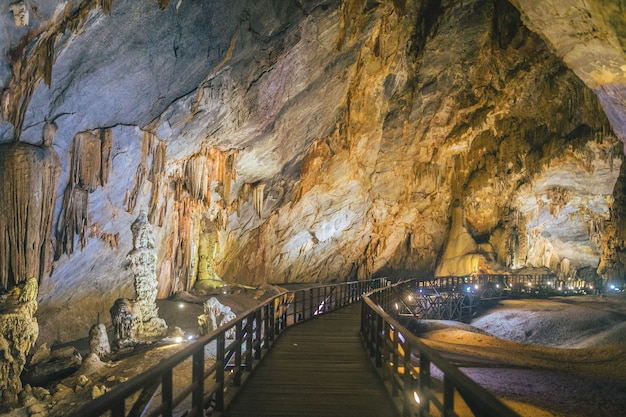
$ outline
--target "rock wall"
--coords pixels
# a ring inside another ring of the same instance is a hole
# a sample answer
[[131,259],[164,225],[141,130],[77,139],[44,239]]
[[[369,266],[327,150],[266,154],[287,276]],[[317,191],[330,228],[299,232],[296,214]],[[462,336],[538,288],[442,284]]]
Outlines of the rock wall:
[[[70,3],[57,12],[45,4],[31,21],[41,35],[31,49],[13,49],[12,76],[4,76],[2,140],[32,141],[34,129],[44,120],[55,120],[60,129],[54,144],[62,160],[61,180],[70,196],[56,206],[57,256],[52,274],[40,290],[41,342],[61,342],[77,337],[63,316],[86,330],[119,298],[134,298],[132,273],[123,269],[132,238],[127,227],[143,209],[154,228],[159,298],[188,289],[208,275],[242,284],[309,282],[434,273],[450,237],[453,207],[461,211],[462,231],[479,248],[489,248],[489,261],[508,268],[546,265],[566,277],[587,266],[596,267],[617,233],[619,193],[613,190],[621,169],[622,145],[615,115],[597,83],[592,85],[541,26],[530,23],[529,1],[441,1],[282,1],[140,2],[122,1]],[[618,274],[620,266],[612,260],[606,274]],[[26,27],[20,39],[29,44]]]

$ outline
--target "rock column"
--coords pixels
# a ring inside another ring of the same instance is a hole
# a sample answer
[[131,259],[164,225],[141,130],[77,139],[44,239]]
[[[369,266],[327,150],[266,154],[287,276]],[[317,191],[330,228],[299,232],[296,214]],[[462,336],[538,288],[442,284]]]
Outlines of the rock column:
[[164,320],[158,317],[158,310],[156,303],[158,281],[156,274],[157,256],[156,256],[154,231],[152,225],[148,222],[146,214],[143,210],[131,226],[133,237],[133,248],[127,256],[134,275],[134,283],[136,295],[134,310],[141,320],[138,331],[140,336],[155,337],[165,336],[167,330],[167,326]]

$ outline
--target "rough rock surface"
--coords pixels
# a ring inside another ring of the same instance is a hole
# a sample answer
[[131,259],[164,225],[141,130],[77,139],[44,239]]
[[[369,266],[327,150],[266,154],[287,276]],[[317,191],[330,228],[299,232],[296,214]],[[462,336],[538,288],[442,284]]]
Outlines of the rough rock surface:
[[[158,297],[189,290],[208,273],[237,284],[286,283],[365,278],[378,274],[432,274],[442,263],[455,201],[461,210],[463,232],[502,267],[547,266],[562,277],[575,277],[578,270],[600,265],[604,279],[619,277],[626,268],[622,206],[626,206],[622,162],[625,133],[623,2],[587,1],[574,7],[560,0],[375,2],[330,0],[170,2],[162,11],[155,2],[126,0],[54,2],[31,0],[29,25],[16,28],[10,14],[0,16],[7,37],[0,37],[2,105],[0,141],[36,142],[41,123],[54,120],[59,128],[54,145],[62,160],[61,182],[81,198],[56,199],[56,258],[52,275],[41,286],[42,344],[76,339],[75,327],[85,330],[119,298],[133,298],[133,276],[123,268],[131,239],[128,226],[142,209],[156,230]],[[75,187],[75,139],[80,133],[93,142],[88,161],[101,161],[86,187]],[[65,220],[67,213],[77,213],[73,226]],[[206,235],[208,220],[215,239]]]

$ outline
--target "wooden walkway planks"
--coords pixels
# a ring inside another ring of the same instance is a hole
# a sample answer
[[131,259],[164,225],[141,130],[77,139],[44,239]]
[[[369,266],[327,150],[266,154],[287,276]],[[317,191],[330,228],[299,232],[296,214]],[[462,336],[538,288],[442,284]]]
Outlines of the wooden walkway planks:
[[350,416],[371,417],[398,416],[397,412],[378,374],[374,368],[359,336],[360,318],[360,302],[356,304],[319,317],[288,329],[278,340],[230,405],[224,416],[235,417],[263,417],[267,416],[298,417]]

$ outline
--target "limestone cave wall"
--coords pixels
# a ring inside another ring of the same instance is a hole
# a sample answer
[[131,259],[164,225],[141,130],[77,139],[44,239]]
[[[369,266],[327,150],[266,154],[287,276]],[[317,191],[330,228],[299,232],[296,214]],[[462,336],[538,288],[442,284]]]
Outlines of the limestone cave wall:
[[[621,165],[623,150],[619,108],[606,95],[607,87],[582,76],[572,56],[565,54],[527,9],[530,1],[342,1],[338,0],[169,2],[119,0],[66,2],[62,8],[40,1],[28,27],[11,27],[0,72],[3,109],[0,130],[2,141],[36,143],[43,121],[54,121],[59,128],[54,144],[62,165],[51,246],[55,249],[50,277],[40,284],[40,341],[61,342],[76,338],[75,327],[86,329],[119,298],[133,298],[133,277],[125,256],[132,249],[131,223],[144,210],[156,234],[158,297],[192,289],[198,278],[252,285],[360,279],[386,274],[395,276],[461,273],[546,265],[565,279],[585,268],[600,268],[607,278],[621,276],[623,254]],[[468,237],[468,244],[448,246],[450,234]],[[459,208],[458,230],[451,232],[452,213]],[[456,268],[441,268],[444,251]],[[15,25],[3,15],[5,26]]]

